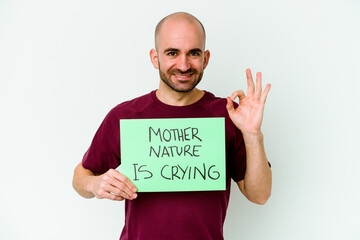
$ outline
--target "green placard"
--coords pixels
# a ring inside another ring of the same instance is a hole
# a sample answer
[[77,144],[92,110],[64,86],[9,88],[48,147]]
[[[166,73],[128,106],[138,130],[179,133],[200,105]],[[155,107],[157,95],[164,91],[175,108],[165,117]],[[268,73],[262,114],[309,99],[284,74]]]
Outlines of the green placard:
[[128,119],[120,120],[120,136],[121,162],[120,171],[134,183],[140,192],[200,191],[221,190],[225,190],[226,173],[225,152],[225,122],[224,118],[173,118],[171,119]]

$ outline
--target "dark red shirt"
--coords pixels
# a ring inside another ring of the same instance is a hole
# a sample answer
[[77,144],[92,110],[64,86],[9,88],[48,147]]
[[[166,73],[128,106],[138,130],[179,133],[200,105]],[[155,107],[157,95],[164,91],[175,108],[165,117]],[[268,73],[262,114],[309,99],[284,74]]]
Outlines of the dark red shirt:
[[223,226],[229,201],[231,177],[236,182],[244,178],[246,166],[246,160],[245,145],[241,133],[234,125],[228,115],[226,108],[226,99],[215,97],[211,92],[206,92],[200,100],[193,104],[185,106],[172,106],[165,104],[158,100],[154,91],[148,94],[120,104],[111,110],[105,118],[95,135],[90,147],[84,156],[82,164],[86,168],[97,174],[101,174],[112,168],[116,168],[121,164],[120,153],[120,132],[119,119],[173,118],[225,117],[226,153],[226,191],[176,192],[146,193],[139,193],[136,200],[125,200],[125,223],[120,240],[160,240],[165,239],[178,240],[200,240],[223,239]]

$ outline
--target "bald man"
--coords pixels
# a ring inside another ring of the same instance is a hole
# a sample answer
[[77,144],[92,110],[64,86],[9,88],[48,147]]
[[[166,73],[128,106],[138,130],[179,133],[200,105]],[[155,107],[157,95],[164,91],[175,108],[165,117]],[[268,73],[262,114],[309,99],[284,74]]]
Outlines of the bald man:
[[[229,199],[231,178],[235,181],[246,198],[257,204],[264,204],[271,195],[271,171],[265,154],[261,127],[265,102],[270,88],[268,84],[262,92],[261,73],[256,73],[256,86],[249,68],[246,72],[248,88],[247,95],[241,90],[233,92],[232,97],[223,98],[215,97],[212,93],[196,88],[209,61],[210,53],[205,47],[206,34],[202,23],[195,17],[187,13],[180,12],[169,15],[159,22],[155,31],[155,49],[150,50],[150,58],[154,67],[159,70],[160,79],[159,88],[145,95],[118,105],[109,112],[100,126],[88,150],[74,172],[73,185],[76,191],[85,198],[105,198],[117,201],[125,200],[125,225],[119,239],[127,240],[138,239],[144,240],[179,239],[207,239],[223,239],[223,226]],[[131,181],[115,169],[121,164],[120,151],[119,119],[176,118],[198,118],[202,117],[224,117],[226,136],[226,191],[139,193]],[[239,97],[239,105],[232,101]]]

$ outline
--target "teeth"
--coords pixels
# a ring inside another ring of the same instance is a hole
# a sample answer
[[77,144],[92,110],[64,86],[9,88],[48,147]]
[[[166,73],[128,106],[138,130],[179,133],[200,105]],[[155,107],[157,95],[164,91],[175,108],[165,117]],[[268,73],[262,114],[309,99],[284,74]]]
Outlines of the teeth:
[[190,74],[186,75],[176,75],[174,76],[181,77],[188,77],[192,75]]

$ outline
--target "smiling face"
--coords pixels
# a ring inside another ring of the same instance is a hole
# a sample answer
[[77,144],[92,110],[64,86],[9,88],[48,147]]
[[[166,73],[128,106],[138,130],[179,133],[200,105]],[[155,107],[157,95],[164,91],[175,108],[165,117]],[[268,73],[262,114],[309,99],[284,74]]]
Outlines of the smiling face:
[[205,34],[200,24],[188,16],[179,15],[171,18],[167,20],[162,24],[161,28],[156,37],[156,50],[152,49],[150,54],[152,62],[155,68],[159,69],[160,78],[165,85],[170,89],[177,92],[191,92],[201,80],[203,72],[207,65],[210,54],[209,51],[205,51]]

